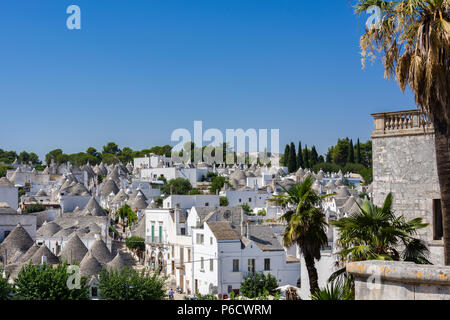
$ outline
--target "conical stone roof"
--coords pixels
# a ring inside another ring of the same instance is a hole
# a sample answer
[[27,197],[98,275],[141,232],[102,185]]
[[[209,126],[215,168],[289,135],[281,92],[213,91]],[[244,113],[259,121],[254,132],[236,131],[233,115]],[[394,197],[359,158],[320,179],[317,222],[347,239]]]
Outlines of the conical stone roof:
[[66,261],[70,264],[72,264],[76,262],[81,262],[88,251],[88,250],[82,241],[76,233],[75,233],[64,246],[61,252],[60,256],[62,261]]
[[6,251],[8,263],[13,263],[26,253],[34,243],[31,237],[25,229],[19,224],[18,224],[4,240],[0,245],[0,255],[3,255]]
[[90,253],[103,265],[104,265],[110,262],[113,258],[113,256],[102,239],[97,239],[92,245],[90,249]]
[[127,259],[122,251],[118,251],[117,254],[112,261],[111,261],[106,265],[108,270],[114,269],[118,271],[120,271],[124,268],[133,266],[129,263],[129,260]]
[[61,227],[56,223],[52,221],[53,222],[46,222],[38,229],[36,233],[38,236],[49,237],[53,236],[55,234],[61,230]]
[[85,208],[83,209],[82,214],[84,215],[101,216],[105,216],[106,214],[102,208],[100,206],[94,197],[91,197],[91,198]]
[[83,259],[80,264],[80,274],[83,276],[88,276],[95,275],[99,274],[102,268],[101,264],[99,262],[91,253],[92,252],[88,252]]
[[59,263],[59,259],[50,251],[48,247],[44,244],[34,253],[31,259],[33,264],[40,264],[42,261],[42,257],[45,256],[47,257],[47,264],[51,264],[50,265]]

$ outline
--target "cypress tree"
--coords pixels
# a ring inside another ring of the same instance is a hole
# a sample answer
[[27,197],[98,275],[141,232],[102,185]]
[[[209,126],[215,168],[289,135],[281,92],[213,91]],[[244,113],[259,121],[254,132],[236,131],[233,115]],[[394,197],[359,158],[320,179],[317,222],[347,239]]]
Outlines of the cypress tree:
[[299,142],[298,150],[297,155],[297,169],[305,167],[304,166],[304,165],[302,153],[302,149],[301,142]]
[[291,142],[289,149],[289,156],[288,167],[289,173],[295,172],[296,170],[297,165],[296,156],[295,146],[293,142]]
[[361,163],[361,156],[360,141],[358,137],[356,148],[356,157],[355,162],[357,163]]
[[289,144],[287,144],[285,148],[283,162],[283,166],[287,167],[288,165],[289,159],[289,155],[290,151]]
[[305,168],[310,168],[309,153],[307,145],[305,145],[305,147],[303,151],[303,156]]
[[351,138],[349,146],[347,162],[350,163],[354,163],[354,149],[352,140]]
[[315,166],[314,165],[318,163],[319,162],[318,159],[318,154],[314,145],[311,150],[311,155],[310,166],[311,168]]

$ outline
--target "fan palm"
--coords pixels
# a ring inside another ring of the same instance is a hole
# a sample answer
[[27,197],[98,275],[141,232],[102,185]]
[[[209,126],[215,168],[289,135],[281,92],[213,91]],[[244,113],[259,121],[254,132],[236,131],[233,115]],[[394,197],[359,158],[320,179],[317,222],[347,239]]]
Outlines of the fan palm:
[[395,78],[403,92],[408,85],[413,90],[416,103],[432,122],[434,126],[436,156],[441,196],[443,221],[445,264],[450,266],[450,117],[449,77],[450,73],[450,0],[405,0],[399,1],[357,0],[356,13],[361,14],[374,5],[379,7],[383,15],[383,19],[379,26],[366,31],[361,37],[362,59],[364,65],[366,57],[374,58],[378,55],[382,55],[386,79]]
[[328,240],[326,232],[327,225],[325,216],[320,207],[322,197],[316,194],[312,187],[313,181],[311,177],[307,177],[304,181],[293,185],[289,190],[282,187],[285,193],[268,200],[289,209],[280,219],[286,222],[287,224],[282,236],[283,245],[287,247],[297,244],[304,258],[308,273],[311,295],[319,290],[317,271],[315,267],[315,259],[320,260],[321,256],[320,250],[323,246],[328,244]]
[[346,218],[342,218],[336,221],[331,221],[331,224],[337,227],[339,235],[337,244],[343,249],[338,253],[343,263],[349,261],[376,260],[401,260],[424,264],[430,263],[427,259],[429,252],[423,241],[414,237],[418,230],[427,227],[428,223],[422,223],[422,218],[416,218],[408,221],[402,216],[396,216],[392,210],[392,193],[388,194],[382,207],[378,207],[365,199],[360,207],[358,204],[360,210]]

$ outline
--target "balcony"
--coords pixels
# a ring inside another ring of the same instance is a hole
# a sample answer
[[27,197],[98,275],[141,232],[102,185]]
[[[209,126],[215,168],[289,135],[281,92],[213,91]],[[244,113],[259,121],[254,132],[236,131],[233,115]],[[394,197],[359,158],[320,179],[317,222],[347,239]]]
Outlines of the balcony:
[[159,237],[155,237],[147,236],[146,238],[146,242],[147,244],[156,245],[162,245],[163,243],[162,241],[163,239]]
[[395,112],[377,113],[371,115],[374,117],[374,130],[371,138],[391,136],[425,134],[429,134],[434,132],[433,126],[430,120],[418,108],[413,110],[399,111]]

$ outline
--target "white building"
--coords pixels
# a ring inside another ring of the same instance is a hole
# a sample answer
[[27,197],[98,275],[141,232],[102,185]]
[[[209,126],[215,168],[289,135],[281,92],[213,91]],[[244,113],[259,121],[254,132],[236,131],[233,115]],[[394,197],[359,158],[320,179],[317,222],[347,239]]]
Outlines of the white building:
[[212,293],[220,296],[229,295],[233,291],[239,294],[240,284],[249,273],[262,272],[274,276],[280,286],[287,285],[296,285],[300,276],[300,262],[294,258],[288,258],[284,249],[271,231],[270,227],[261,225],[248,225],[245,236],[241,236],[238,228],[234,228],[228,221],[206,221],[201,228],[193,228],[193,277],[194,287],[199,293],[204,294]]
[[17,210],[18,208],[18,190],[6,177],[2,177],[1,179],[0,177],[0,202],[4,202],[8,204],[11,209]]
[[220,206],[220,197],[217,195],[171,195],[163,200],[163,208],[176,208],[177,206],[181,209],[189,209],[195,206],[210,207],[216,207]]
[[34,240],[36,236],[36,222],[37,218],[36,215],[29,214],[25,215],[20,214],[19,215],[17,211],[10,207],[5,202],[0,202],[0,244],[4,239],[19,223],[28,233]]

